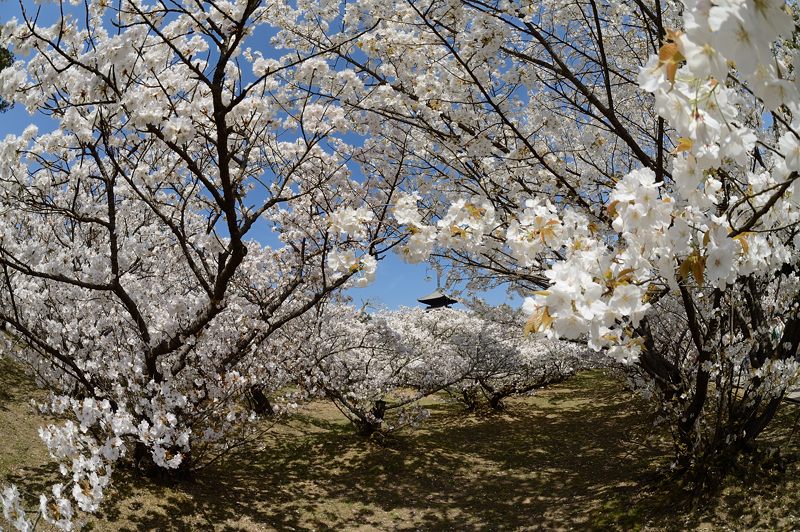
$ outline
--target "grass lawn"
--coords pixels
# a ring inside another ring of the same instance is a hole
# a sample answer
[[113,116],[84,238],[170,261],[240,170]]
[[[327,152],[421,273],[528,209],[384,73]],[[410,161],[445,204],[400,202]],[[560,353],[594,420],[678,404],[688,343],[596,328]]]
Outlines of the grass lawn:
[[[719,497],[692,509],[666,479],[669,443],[652,429],[652,419],[642,404],[614,378],[600,371],[585,373],[531,397],[510,400],[505,414],[468,413],[438,397],[428,401],[432,416],[418,429],[403,432],[383,444],[359,439],[336,408],[324,402],[307,405],[295,418],[269,432],[260,445],[231,455],[198,474],[194,480],[173,484],[133,477],[119,470],[103,511],[86,527],[95,530],[395,530],[640,529],[651,530],[790,529],[800,527],[800,464],[792,462],[784,476],[764,474],[746,480],[732,477]],[[13,481],[27,491],[41,490],[56,477],[40,442],[32,437],[42,420],[27,403],[37,393],[17,369],[2,363],[0,373],[0,481]],[[779,428],[769,436],[778,443],[788,438],[788,430],[800,410],[787,405]],[[787,450],[798,452],[796,440]]]

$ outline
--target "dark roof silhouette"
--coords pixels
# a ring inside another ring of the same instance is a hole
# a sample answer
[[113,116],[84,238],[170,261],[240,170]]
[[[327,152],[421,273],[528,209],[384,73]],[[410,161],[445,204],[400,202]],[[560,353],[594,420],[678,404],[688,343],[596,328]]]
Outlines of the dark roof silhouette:
[[453,304],[458,302],[458,301],[449,297],[438,289],[428,295],[418,299],[419,302],[428,305],[428,309],[431,309],[443,307],[448,307]]

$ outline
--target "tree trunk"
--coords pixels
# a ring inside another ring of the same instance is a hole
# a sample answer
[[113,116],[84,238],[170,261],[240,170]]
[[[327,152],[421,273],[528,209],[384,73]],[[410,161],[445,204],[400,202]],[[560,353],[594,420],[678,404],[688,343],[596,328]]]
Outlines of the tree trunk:
[[274,415],[274,411],[268,397],[263,392],[263,388],[258,385],[252,385],[249,392],[249,397],[252,409],[256,414],[263,416],[271,417]]
[[505,407],[503,400],[506,396],[499,392],[495,392],[488,397],[488,403],[491,409],[495,411],[504,411]]
[[[151,450],[146,445],[141,442],[136,442],[133,453],[133,462],[134,470],[145,477],[161,479],[182,480],[186,480],[190,478],[192,474],[192,467],[191,452],[181,451],[182,460],[179,466],[173,469],[158,466],[153,460]],[[171,458],[170,454],[179,452],[176,450],[168,450],[168,459]]]

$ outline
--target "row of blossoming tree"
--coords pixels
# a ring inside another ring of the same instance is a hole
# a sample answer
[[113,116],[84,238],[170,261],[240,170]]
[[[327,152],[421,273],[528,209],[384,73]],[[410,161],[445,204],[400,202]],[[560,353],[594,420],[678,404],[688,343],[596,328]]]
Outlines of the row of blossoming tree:
[[533,340],[523,335],[524,319],[506,307],[502,319],[495,310],[484,308],[470,312],[447,309],[430,311],[419,308],[406,308],[369,314],[346,305],[325,305],[280,331],[285,340],[279,348],[288,355],[280,372],[288,376],[300,399],[322,398],[331,400],[363,435],[385,432],[411,424],[427,416],[427,411],[418,404],[421,399],[442,392],[473,411],[483,400],[492,410],[503,410],[505,398],[524,394],[564,380],[580,370],[604,366],[604,359],[587,353],[586,347],[571,342],[543,339]]
[[[380,359],[386,335],[363,331],[368,344],[349,347],[317,318],[335,310],[324,302],[340,289],[371,281],[380,258],[394,248],[410,261],[434,260],[449,268],[451,279],[477,289],[504,283],[527,298],[528,332],[578,340],[629,365],[640,387],[653,397],[675,436],[676,466],[701,481],[725,470],[740,453],[752,450],[796,378],[800,325],[797,269],[800,150],[795,5],[778,0],[622,1],[417,0],[144,2],[92,0],[63,8],[52,26],[22,2],[23,18],[4,24],[0,38],[19,60],[0,73],[0,98],[49,117],[50,132],[31,127],[0,142],[0,319],[4,324],[3,353],[21,361],[52,396],[46,411],[70,418],[41,432],[71,482],[41,499],[44,518],[68,528],[75,503],[83,510],[96,510],[115,461],[125,451],[143,468],[191,469],[224,450],[231,434],[249,427],[253,410],[267,411],[267,392],[304,370],[308,393],[322,391],[362,427],[376,426],[388,403],[376,391],[365,404],[326,383],[361,371],[358,361],[376,359],[386,375],[414,376],[414,354],[401,362]],[[453,386],[443,364],[440,377],[421,376],[415,393]],[[4,495],[6,515],[24,528],[28,522],[12,489]],[[476,362],[456,340],[451,349],[469,365],[492,363],[504,353]],[[368,326],[399,331],[409,316]],[[267,354],[302,360],[291,372]],[[473,380],[489,396],[502,384]],[[362,354],[347,358],[329,355],[342,348]]]
[[[114,469],[120,465],[148,474],[192,474],[231,450],[257,440],[276,423],[289,420],[298,406],[311,401],[331,400],[363,436],[383,435],[422,421],[429,414],[419,401],[438,392],[462,402],[470,410],[475,409],[483,396],[490,409],[503,410],[505,398],[530,392],[564,380],[579,370],[603,365],[603,358],[585,355],[585,345],[543,339],[532,341],[523,335],[523,314],[502,308],[503,320],[497,319],[500,311],[484,308],[471,312],[446,309],[430,312],[417,307],[371,313],[332,301],[320,305],[277,330],[250,361],[212,378],[225,384],[202,413],[207,419],[187,419],[174,414],[180,410],[167,410],[151,432],[155,442],[144,442],[140,434],[105,425],[99,418],[109,407],[92,399],[77,400],[64,393],[42,409],[65,422],[63,426],[52,424],[39,431],[53,457],[59,462],[63,480],[53,485],[50,494],[42,494],[38,511],[26,507],[26,497],[14,486],[6,487],[2,495],[5,518],[19,529],[34,528],[39,517],[61,529],[71,529],[85,522],[81,512],[95,512],[103,499]],[[14,350],[10,356],[25,365],[31,360],[24,350]],[[179,447],[164,447],[175,432],[179,432]],[[188,397],[177,395],[181,405],[188,404]],[[112,429],[114,441],[103,438]]]

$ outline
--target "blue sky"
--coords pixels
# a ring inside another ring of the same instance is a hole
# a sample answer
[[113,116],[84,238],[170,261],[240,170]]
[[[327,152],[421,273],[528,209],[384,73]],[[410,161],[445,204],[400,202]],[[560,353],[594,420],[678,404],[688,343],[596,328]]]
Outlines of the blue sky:
[[[374,306],[383,306],[394,308],[405,305],[417,305],[417,298],[428,294],[437,288],[436,272],[425,264],[408,264],[395,254],[391,252],[380,261],[375,282],[364,288],[354,288],[348,292],[356,305],[360,306],[366,302]],[[54,122],[42,115],[30,116],[21,106],[15,106],[0,116],[0,139],[8,134],[20,134],[30,123],[35,123],[42,132],[52,130],[55,126]],[[45,24],[54,22],[57,16],[57,8],[52,4],[26,1],[25,5],[29,12],[38,7],[42,8],[40,22]],[[502,287],[479,295],[491,304],[508,303],[514,305],[522,303],[518,297],[509,298]],[[0,23],[4,23],[13,17],[21,18],[19,2],[0,1],[1,12]],[[257,240],[268,241],[270,236],[254,229],[253,237]]]

